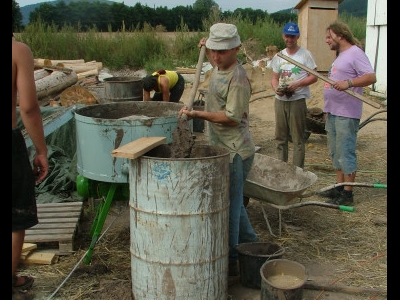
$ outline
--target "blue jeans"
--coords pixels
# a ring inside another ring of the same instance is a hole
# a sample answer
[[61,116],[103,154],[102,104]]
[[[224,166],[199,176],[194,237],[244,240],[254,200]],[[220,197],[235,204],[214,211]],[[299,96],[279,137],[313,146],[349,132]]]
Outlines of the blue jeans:
[[356,148],[357,136],[359,129],[360,120],[346,117],[336,116],[329,113],[326,120],[325,129],[327,133],[327,144],[329,155],[332,159],[333,167],[337,170],[341,170],[343,174],[351,174],[357,170],[357,161]]
[[239,154],[235,154],[232,164],[230,162],[230,181],[229,196],[230,200],[229,215],[229,260],[234,260],[238,259],[238,253],[235,247],[240,243],[256,242],[259,239],[253,229],[247,214],[246,208],[244,207],[243,200],[243,188],[245,180],[251,168],[254,159],[254,155],[243,161]]

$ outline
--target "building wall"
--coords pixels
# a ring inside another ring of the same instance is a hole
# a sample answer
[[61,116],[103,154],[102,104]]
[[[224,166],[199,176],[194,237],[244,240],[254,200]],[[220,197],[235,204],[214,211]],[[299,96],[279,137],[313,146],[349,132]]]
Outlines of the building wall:
[[371,94],[387,98],[387,0],[368,0],[367,22],[366,33],[366,41],[365,52],[374,68],[377,78],[377,82],[373,85]]
[[335,57],[335,51],[331,51],[326,43],[325,43],[326,29],[331,22],[337,20],[338,16],[338,5],[343,0],[301,0],[294,8],[299,10],[298,17],[298,23],[300,31],[299,45],[309,50],[313,55],[317,64],[317,70],[321,72],[328,72]]

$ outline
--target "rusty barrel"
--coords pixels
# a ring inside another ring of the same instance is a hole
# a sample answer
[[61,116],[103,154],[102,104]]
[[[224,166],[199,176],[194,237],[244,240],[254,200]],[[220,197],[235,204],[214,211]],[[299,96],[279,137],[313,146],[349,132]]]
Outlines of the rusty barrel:
[[130,161],[129,172],[130,194],[130,247],[131,257],[132,291],[135,299],[163,300],[172,299],[176,300],[199,299],[215,300],[228,299],[228,270],[229,176],[229,151],[205,145],[195,146],[192,150],[190,158],[169,158],[170,152],[168,145],[162,145],[153,149],[144,156]]
[[129,77],[110,77],[104,79],[104,87],[105,99],[110,102],[133,101],[143,101],[142,82],[142,78],[135,76]]

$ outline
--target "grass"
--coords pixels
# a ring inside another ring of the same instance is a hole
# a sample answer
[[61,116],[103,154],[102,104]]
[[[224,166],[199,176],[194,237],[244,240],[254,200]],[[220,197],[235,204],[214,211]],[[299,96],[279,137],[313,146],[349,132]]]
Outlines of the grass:
[[[165,30],[161,27],[152,28],[147,23],[143,30],[126,30],[123,23],[119,32],[100,32],[94,27],[85,32],[67,25],[58,31],[55,25],[46,25],[40,20],[27,26],[24,31],[15,35],[16,40],[22,41],[30,46],[35,58],[64,59],[64,60],[83,59],[87,61],[101,61],[105,67],[111,70],[117,70],[125,68],[134,69],[144,69],[150,72],[159,68],[170,69],[177,67],[183,67],[196,68],[199,52],[197,45],[200,38],[207,35],[209,27],[216,22],[226,22],[235,24],[238,29],[242,42],[249,40],[256,41],[253,51],[257,58],[265,54],[265,45],[276,45],[280,50],[285,47],[281,35],[282,25],[276,23],[268,16],[253,23],[245,18],[240,18],[225,20],[220,20],[218,16],[210,15],[209,19],[203,21],[203,32],[189,32],[185,24],[181,24],[175,31],[173,36],[160,34]],[[350,15],[342,15],[338,18],[349,24],[355,36],[361,41],[365,41],[366,31],[366,19],[354,17]],[[239,53],[239,58],[245,59],[244,53]]]

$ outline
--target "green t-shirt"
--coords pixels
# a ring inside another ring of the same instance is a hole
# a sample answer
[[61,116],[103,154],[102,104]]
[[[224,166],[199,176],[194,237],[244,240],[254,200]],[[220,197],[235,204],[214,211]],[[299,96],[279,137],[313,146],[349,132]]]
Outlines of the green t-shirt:
[[246,159],[255,153],[255,146],[249,128],[249,100],[251,96],[251,85],[246,72],[242,65],[238,62],[236,66],[230,70],[226,71],[219,71],[216,66],[211,74],[207,96],[205,103],[205,111],[214,112],[224,111],[228,118],[239,123],[237,126],[227,126],[219,123],[207,122],[206,131],[210,145],[224,148],[230,151],[231,163],[236,152],[241,156],[243,160]]

